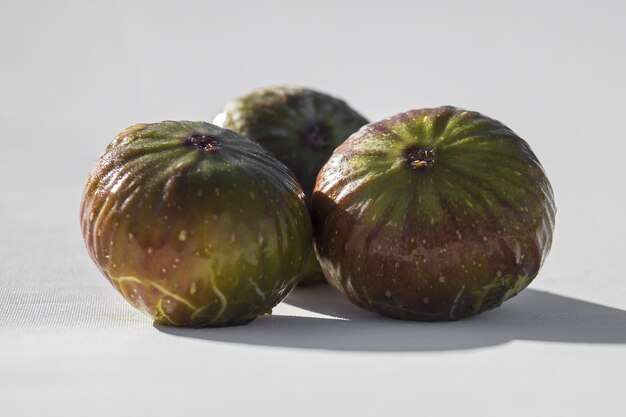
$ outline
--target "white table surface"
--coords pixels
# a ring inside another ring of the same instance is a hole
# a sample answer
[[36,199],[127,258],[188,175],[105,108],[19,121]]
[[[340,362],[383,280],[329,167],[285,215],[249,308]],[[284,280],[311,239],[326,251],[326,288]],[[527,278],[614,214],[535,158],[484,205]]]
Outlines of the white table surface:
[[[270,415],[303,416],[529,415],[624,416],[626,359],[625,177],[626,7],[619,1],[573,2],[413,2],[175,2],[24,2],[0,3],[0,416],[162,416]],[[455,323],[422,323],[393,321],[362,311],[325,286],[296,290],[269,316],[238,328],[191,330],[153,327],[149,319],[132,309],[101,276],[85,251],[79,229],[78,208],[84,180],[96,157],[116,133],[132,123],[172,119],[210,120],[225,101],[257,87],[280,83],[304,85],[341,96],[373,121],[412,108],[450,104],[477,110],[504,122],[529,142],[541,160],[553,184],[559,209],[552,253],[531,288],[493,312]]]

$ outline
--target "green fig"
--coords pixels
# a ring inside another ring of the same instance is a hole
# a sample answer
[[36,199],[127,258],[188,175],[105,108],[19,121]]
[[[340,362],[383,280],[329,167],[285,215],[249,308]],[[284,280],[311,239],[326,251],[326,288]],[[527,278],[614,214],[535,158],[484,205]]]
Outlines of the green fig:
[[234,132],[204,122],[167,122],[135,125],[121,132],[108,146],[97,162],[87,180],[80,211],[82,231],[89,254],[105,276],[129,303],[150,316],[159,324],[194,327],[235,325],[248,323],[260,315],[267,313],[291,291],[311,250],[311,224],[301,188],[287,168],[256,143]]
[[503,124],[479,113],[451,107],[407,111],[366,126],[343,143],[320,171],[313,196],[312,212],[317,254],[326,277],[333,286],[358,306],[393,318],[430,321],[459,319],[497,307],[520,292],[535,278],[551,247],[556,211],[552,188],[540,163],[528,144]]
[[[256,90],[227,104],[222,113],[216,116],[214,123],[238,132],[256,141],[270,151],[292,171],[302,186],[309,206],[317,174],[337,146],[368,122],[367,120],[352,109],[344,101],[310,89],[280,86]],[[311,284],[325,281],[314,253],[313,252],[305,266],[299,284]]]

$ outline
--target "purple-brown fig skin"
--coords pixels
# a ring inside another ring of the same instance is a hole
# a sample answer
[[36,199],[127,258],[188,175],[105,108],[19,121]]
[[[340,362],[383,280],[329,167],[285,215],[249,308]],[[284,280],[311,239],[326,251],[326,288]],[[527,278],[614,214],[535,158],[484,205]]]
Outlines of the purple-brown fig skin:
[[134,125],[123,131],[111,142],[96,163],[87,181],[81,205],[81,227],[88,252],[103,274],[130,304],[153,318],[157,324],[191,327],[214,327],[244,324],[272,310],[295,286],[303,264],[311,252],[311,225],[302,190],[290,171],[260,146],[237,133],[202,122],[167,122]]
[[541,165],[527,143],[504,125],[479,113],[448,106],[432,109],[412,110],[363,127],[340,146],[319,173],[313,195],[313,223],[316,236],[315,250],[328,282],[357,306],[392,318],[426,321],[455,320],[495,308],[524,289],[536,276],[551,247],[556,210],[551,186]]

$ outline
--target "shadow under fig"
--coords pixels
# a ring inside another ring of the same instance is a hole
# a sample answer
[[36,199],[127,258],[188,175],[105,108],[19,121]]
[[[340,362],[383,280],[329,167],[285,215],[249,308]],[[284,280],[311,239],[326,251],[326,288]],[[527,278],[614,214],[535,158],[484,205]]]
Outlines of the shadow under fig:
[[454,322],[442,322],[430,323],[392,320],[363,310],[353,305],[326,284],[313,287],[298,288],[284,301],[288,304],[329,316],[334,318],[321,318],[275,315],[261,317],[246,326],[222,328],[188,329],[163,326],[154,326],[161,332],[175,336],[240,344],[345,351],[412,352],[472,349],[497,345],[516,340],[542,341],[564,343],[599,344],[626,344],[626,311],[593,303],[536,290],[528,289],[499,308],[474,317]]

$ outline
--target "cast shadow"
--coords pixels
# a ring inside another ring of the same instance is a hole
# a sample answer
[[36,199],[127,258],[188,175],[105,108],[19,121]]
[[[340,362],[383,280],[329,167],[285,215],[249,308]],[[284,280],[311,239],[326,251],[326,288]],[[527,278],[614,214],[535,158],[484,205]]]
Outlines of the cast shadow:
[[517,340],[542,341],[560,343],[599,344],[626,344],[626,311],[537,290],[527,289],[498,309],[462,321],[432,323],[401,321],[386,318],[360,309],[352,304],[327,285],[297,288],[284,302],[331,318],[308,317],[277,315],[261,317],[246,326],[222,328],[188,329],[163,326],[154,326],[161,332],[174,336],[240,344],[341,351],[398,352],[439,351],[473,349],[498,345]]

